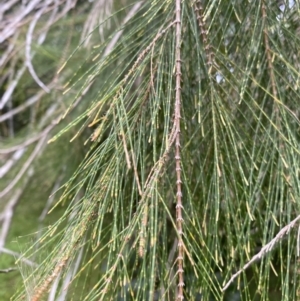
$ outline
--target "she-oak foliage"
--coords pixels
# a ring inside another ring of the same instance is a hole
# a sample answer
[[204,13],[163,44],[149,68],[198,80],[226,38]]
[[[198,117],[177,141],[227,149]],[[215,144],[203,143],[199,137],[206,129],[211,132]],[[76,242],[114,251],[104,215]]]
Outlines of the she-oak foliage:
[[[89,150],[71,178],[62,188],[63,192],[55,206],[66,206],[65,214],[45,232],[38,242],[39,252],[51,245],[51,251],[24,283],[24,291],[16,295],[14,300],[21,300],[24,296],[31,301],[43,300],[53,284],[57,282],[57,293],[67,289],[67,300],[234,300],[300,300],[299,269],[297,262],[297,232],[293,230],[236,279],[226,291],[221,290],[233,274],[241,268],[286,225],[299,215],[300,180],[300,94],[299,90],[300,50],[299,2],[295,1],[195,0],[176,0],[154,1],[129,2],[111,17],[119,19],[119,28],[114,32],[110,32],[100,45],[93,45],[92,53],[81,63],[85,73],[75,73],[65,87],[66,91],[79,91],[74,102],[89,85],[97,84],[95,97],[52,141],[63,139],[66,132],[75,127],[78,131],[69,147],[73,147],[82,132],[92,128],[92,134],[82,147]],[[74,52],[59,71],[62,75],[84,42]],[[65,282],[68,271],[76,264],[80,265],[76,272]],[[33,247],[28,253],[37,251]]]

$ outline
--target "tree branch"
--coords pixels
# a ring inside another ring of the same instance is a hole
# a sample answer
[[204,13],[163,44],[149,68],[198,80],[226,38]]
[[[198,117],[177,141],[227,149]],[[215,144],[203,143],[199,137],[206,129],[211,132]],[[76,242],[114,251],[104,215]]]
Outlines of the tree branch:
[[287,225],[281,229],[275,237],[266,245],[261,249],[259,253],[252,257],[252,259],[246,264],[237,272],[233,275],[223,288],[222,291],[225,291],[234,280],[236,278],[253,263],[257,260],[261,258],[267,253],[271,251],[277,242],[278,243],[283,237],[283,236],[287,235],[294,226],[295,228],[296,223],[300,220],[300,216],[299,214],[296,218]]
[[183,221],[182,214],[183,204],[182,206],[181,169],[180,146],[180,138],[181,98],[181,0],[176,0],[176,66],[176,76],[175,99],[175,116],[174,121],[176,129],[175,150],[176,177],[177,178],[176,183],[177,189],[176,196],[177,200],[176,209],[176,220],[178,235],[178,253],[177,262],[178,268],[177,272],[178,278],[178,285],[177,300],[184,300],[183,291],[184,284],[183,269],[183,256],[184,252],[182,238],[183,231],[182,228]]

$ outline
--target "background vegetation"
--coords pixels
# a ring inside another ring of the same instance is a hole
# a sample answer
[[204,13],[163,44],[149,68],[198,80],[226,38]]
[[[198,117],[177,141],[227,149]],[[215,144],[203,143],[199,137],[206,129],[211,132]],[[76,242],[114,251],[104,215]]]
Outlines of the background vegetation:
[[0,300],[146,300],[181,300],[183,295],[185,300],[300,300],[299,269],[299,239],[298,228],[300,185],[299,37],[299,3],[295,1],[245,1],[241,0],[181,1],[112,1],[40,0],[26,1],[6,0],[0,7],[0,163],[0,223]]

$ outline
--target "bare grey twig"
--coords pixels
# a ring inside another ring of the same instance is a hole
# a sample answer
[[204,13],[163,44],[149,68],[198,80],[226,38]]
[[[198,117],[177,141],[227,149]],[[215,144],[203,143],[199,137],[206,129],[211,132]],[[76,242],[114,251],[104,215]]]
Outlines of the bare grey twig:
[[[15,164],[24,154],[26,149],[24,148],[20,148],[15,151],[15,152],[11,157],[11,158],[6,161],[5,164],[0,167],[0,178],[3,178],[5,174],[7,174],[9,171]],[[1,155],[1,151],[0,153]]]
[[40,139],[35,148],[21,169],[16,176],[10,183],[6,188],[1,191],[0,192],[0,198],[1,198],[7,194],[18,182],[30,166],[33,161],[38,155],[47,142],[47,138],[48,134],[55,125],[56,124],[50,124],[44,132],[44,134]]
[[0,269],[0,273],[7,273],[17,270],[17,268],[9,268],[5,269]]
[[[5,207],[3,211],[0,215],[0,222],[2,222],[2,225],[0,233],[0,253],[2,252],[1,251],[5,245],[6,238],[10,227],[14,212],[14,210],[28,182],[32,175],[33,174],[29,172],[27,176],[22,184],[22,187],[18,188],[14,193],[12,197],[8,202]],[[15,256],[17,254],[10,254]]]
[[32,77],[35,81],[45,92],[50,93],[50,89],[42,82],[36,73],[33,66],[32,62],[32,58],[34,54],[32,56],[31,53],[31,47],[33,36],[34,29],[38,21],[43,14],[47,7],[48,6],[44,6],[36,13],[34,18],[31,22],[26,36],[26,53],[25,51],[26,57],[26,65]]
[[[24,73],[26,69],[25,63],[22,68],[19,69],[16,75],[14,80],[10,82],[9,86],[8,87],[2,97],[0,101],[0,110],[2,110],[7,102],[8,102],[14,91],[20,79]],[[3,118],[2,115],[1,117]],[[0,121],[1,123],[1,119]]]
[[6,248],[0,247],[0,253],[4,253],[10,255],[11,255],[18,259],[18,261],[20,261],[32,267],[37,267],[38,265],[34,262],[26,258],[21,254],[18,253],[14,251],[12,251]]
[[8,154],[12,152],[17,152],[15,151],[21,150],[25,148],[29,145],[35,142],[41,138],[45,133],[43,132],[47,130],[47,128],[42,132],[40,133],[35,136],[28,139],[22,143],[18,145],[16,145],[6,149],[0,149],[0,154]]
[[12,18],[10,22],[4,27],[2,31],[0,31],[0,43],[2,43],[16,32],[16,31],[22,24],[22,20],[36,8],[41,1],[42,0],[31,0],[33,1],[29,1],[27,6],[23,5],[19,8],[18,13],[15,18]]
[[23,189],[18,189],[13,196],[6,206],[3,213],[2,214],[2,221],[3,219],[0,235],[0,249],[4,247],[6,238],[8,233],[13,215],[14,209],[23,191]]

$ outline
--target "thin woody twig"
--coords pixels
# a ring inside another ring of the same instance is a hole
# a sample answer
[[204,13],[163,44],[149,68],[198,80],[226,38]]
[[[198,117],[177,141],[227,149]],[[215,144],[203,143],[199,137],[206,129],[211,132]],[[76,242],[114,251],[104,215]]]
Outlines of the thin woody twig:
[[22,22],[21,21],[35,9],[38,5],[40,1],[41,0],[32,0],[34,1],[29,1],[27,6],[23,6],[19,11],[20,13],[13,19],[12,20],[1,32],[0,30],[0,43],[2,43],[7,39],[14,34],[17,29],[22,25]]
[[45,129],[44,134],[40,139],[35,148],[19,172],[16,176],[10,183],[6,188],[1,191],[0,192],[0,198],[1,198],[7,194],[18,182],[30,166],[33,161],[39,153],[43,147],[46,143],[48,134],[55,125],[53,122],[51,125],[47,127],[47,132]]
[[18,270],[16,269],[18,268],[9,268],[5,269],[0,269],[0,273],[8,273],[14,271]]
[[23,255],[16,252],[10,250],[6,248],[0,247],[0,253],[4,253],[10,255],[11,255],[18,259],[18,261],[20,261],[28,265],[29,266],[33,267],[37,267],[38,265],[34,262],[24,257]]
[[[0,101],[0,110],[2,110],[6,104],[10,99],[19,81],[23,75],[26,69],[26,65],[24,64],[18,71],[14,79],[9,84]],[[0,121],[0,122],[3,121],[3,116],[2,114]],[[4,115],[6,115],[5,113]],[[8,116],[8,113],[7,114]]]
[[[15,152],[11,157],[11,158],[7,160],[5,164],[0,167],[0,178],[3,178],[11,169],[21,158],[24,154],[26,149],[25,148],[21,148],[16,151]],[[0,153],[1,155],[1,151]]]
[[[45,93],[45,91],[43,90],[41,90],[33,96],[27,99],[26,102],[23,103],[19,106],[10,110],[9,112],[5,113],[0,116],[0,122],[2,122],[23,111],[28,107],[32,106],[34,104],[40,100]],[[7,99],[3,94],[3,97],[0,102],[0,109],[4,107],[5,103],[9,100],[9,98]],[[24,67],[24,72],[27,66],[22,67],[22,71]],[[13,91],[12,92],[8,96],[10,97]],[[14,91],[15,87],[12,87],[12,88]]]
[[181,184],[182,186],[181,175],[181,168],[180,145],[180,130],[181,108],[181,0],[176,0],[176,25],[175,29],[176,41],[176,70],[175,105],[174,124],[176,128],[175,149],[176,178],[176,183],[177,189],[176,196],[177,200],[176,209],[176,221],[178,236],[178,251],[177,264],[178,268],[177,271],[178,283],[177,300],[184,300],[183,291],[184,284],[183,269],[183,257],[184,253],[183,242],[182,235],[183,237],[183,222],[182,211],[183,207],[182,202],[182,191]]
[[36,73],[32,64],[31,48],[33,33],[36,24],[40,18],[43,14],[47,7],[48,6],[45,6],[39,10],[30,24],[29,27],[26,37],[26,52],[25,50],[26,57],[25,55],[26,61],[26,65],[32,77],[35,81],[45,92],[50,93],[50,89],[42,82]]
[[266,245],[260,250],[261,251],[254,256],[253,256],[251,260],[242,267],[239,271],[234,274],[222,289],[222,291],[225,291],[234,280],[253,263],[257,260],[261,258],[267,253],[271,251],[275,245],[277,243],[286,235],[290,232],[291,229],[295,227],[296,223],[300,220],[300,216],[299,214],[296,218],[287,225],[281,229],[275,237]]
[[21,188],[17,190],[11,199],[6,206],[2,214],[1,214],[3,218],[2,219],[2,225],[0,235],[0,249],[4,247],[7,235],[9,230],[13,215],[15,206],[16,206],[24,189],[21,189]]

